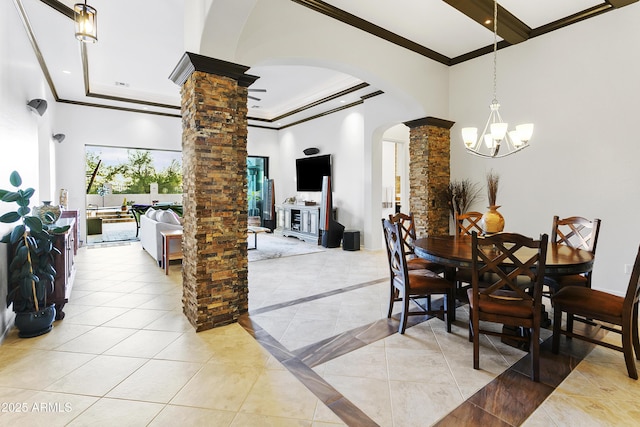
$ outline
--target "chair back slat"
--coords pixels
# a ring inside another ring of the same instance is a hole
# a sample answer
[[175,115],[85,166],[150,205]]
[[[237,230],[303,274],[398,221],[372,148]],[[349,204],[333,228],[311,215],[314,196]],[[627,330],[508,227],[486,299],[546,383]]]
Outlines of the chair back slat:
[[385,219],[382,219],[382,223],[385,239],[391,276],[394,282],[402,286],[406,284],[408,276],[408,272],[404,249],[404,242],[402,234],[402,226],[398,223],[393,223]]
[[456,226],[456,232],[458,236],[462,236],[471,235],[474,230],[481,235],[483,231],[481,224],[483,214],[479,212],[473,211],[463,213],[455,213],[454,221]]
[[[545,233],[537,240],[515,233],[500,233],[480,238],[475,230],[472,234],[472,286],[484,297],[507,300],[517,298],[523,300],[533,300],[535,305],[540,305],[548,237]],[[480,287],[480,277],[482,277],[487,287]],[[507,297],[503,296],[505,290],[513,292]],[[528,279],[526,283],[521,282],[524,278]]]
[[414,253],[413,243],[416,239],[416,231],[415,226],[414,217],[413,213],[406,214],[402,213],[398,213],[394,215],[392,214],[389,215],[389,221],[394,224],[398,224],[402,232],[402,236],[403,248],[405,255],[413,255]]
[[551,241],[558,244],[563,244],[574,248],[586,250],[595,254],[601,220],[596,218],[592,221],[580,216],[575,216],[562,219],[554,215],[551,239]]

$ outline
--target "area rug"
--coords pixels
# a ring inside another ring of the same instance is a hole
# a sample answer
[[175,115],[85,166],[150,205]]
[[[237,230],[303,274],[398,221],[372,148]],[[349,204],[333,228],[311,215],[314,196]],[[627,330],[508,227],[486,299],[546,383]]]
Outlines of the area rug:
[[[257,235],[257,249],[250,249],[248,252],[248,261],[250,262],[306,254],[320,252],[325,250],[322,246],[311,244],[292,237],[286,237],[263,233]],[[250,235],[247,240],[249,249],[254,247],[254,236]]]

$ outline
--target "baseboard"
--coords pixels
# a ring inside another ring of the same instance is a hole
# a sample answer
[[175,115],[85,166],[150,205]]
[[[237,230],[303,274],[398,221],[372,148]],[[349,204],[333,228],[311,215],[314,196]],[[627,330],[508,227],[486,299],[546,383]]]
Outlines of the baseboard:
[[15,313],[10,308],[5,311],[0,313],[1,317],[0,318],[0,345],[4,340],[13,326],[15,321]]

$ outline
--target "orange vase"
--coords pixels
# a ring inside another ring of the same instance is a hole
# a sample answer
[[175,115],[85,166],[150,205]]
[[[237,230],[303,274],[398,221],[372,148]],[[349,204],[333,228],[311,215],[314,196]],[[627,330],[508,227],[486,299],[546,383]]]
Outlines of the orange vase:
[[489,210],[483,215],[482,220],[482,227],[485,234],[493,234],[501,232],[504,230],[504,225],[505,223],[504,218],[501,213],[497,209],[501,207],[496,205],[487,207]]

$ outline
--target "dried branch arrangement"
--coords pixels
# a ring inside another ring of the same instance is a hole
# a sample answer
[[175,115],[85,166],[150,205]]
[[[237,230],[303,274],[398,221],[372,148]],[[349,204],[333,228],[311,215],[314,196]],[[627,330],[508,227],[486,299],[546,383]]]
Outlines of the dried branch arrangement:
[[461,180],[454,180],[449,183],[445,196],[453,219],[456,213],[460,214],[469,211],[471,206],[479,197],[481,190],[480,185],[468,179]]
[[489,206],[496,206],[496,202],[499,185],[499,175],[492,170],[487,173],[487,191]]

